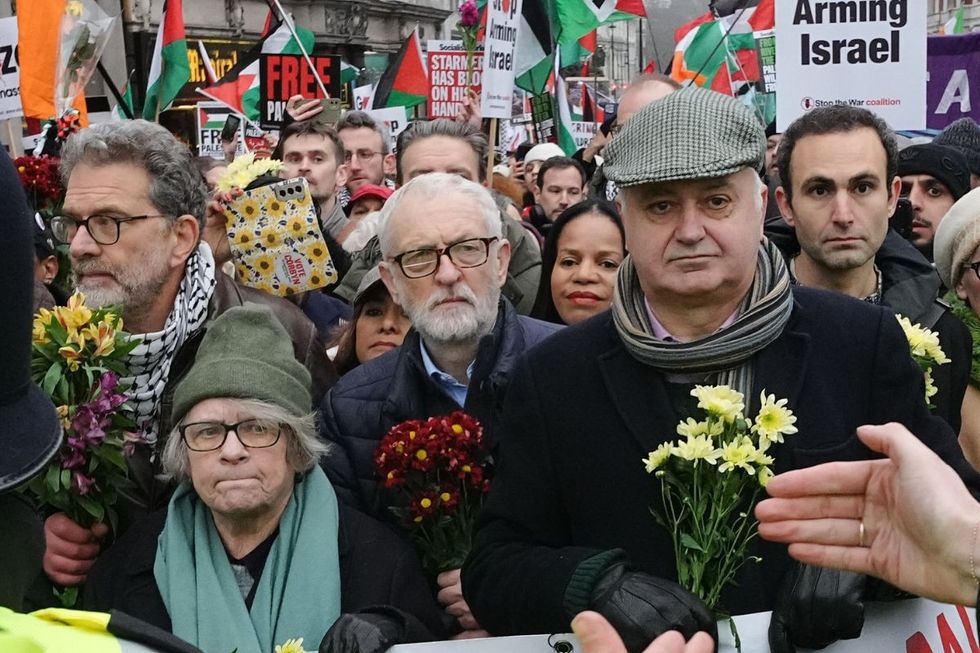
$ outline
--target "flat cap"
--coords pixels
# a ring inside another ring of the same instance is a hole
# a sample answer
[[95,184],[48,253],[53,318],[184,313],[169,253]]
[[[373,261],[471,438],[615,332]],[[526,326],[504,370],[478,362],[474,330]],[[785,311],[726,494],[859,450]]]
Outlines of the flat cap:
[[736,99],[707,89],[688,87],[653,102],[633,115],[605,149],[604,174],[621,187],[657,182],[723,177],[747,167],[760,171],[765,161],[766,139],[764,127],[751,110]]

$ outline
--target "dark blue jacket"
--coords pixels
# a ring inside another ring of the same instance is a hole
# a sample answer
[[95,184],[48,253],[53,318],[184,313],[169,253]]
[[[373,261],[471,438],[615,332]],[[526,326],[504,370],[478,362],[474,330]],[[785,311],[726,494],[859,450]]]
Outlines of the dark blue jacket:
[[[448,414],[461,407],[426,374],[421,355],[419,334],[412,330],[406,337],[401,347],[359,366],[344,376],[325,397],[321,405],[323,435],[333,446],[322,464],[341,499],[380,519],[390,519],[387,500],[382,497],[374,471],[373,456],[378,443],[391,427],[407,420]],[[496,423],[517,360],[527,350],[559,329],[556,325],[518,315],[510,303],[502,298],[494,330],[480,342],[463,410],[481,422],[490,448],[494,446]]]

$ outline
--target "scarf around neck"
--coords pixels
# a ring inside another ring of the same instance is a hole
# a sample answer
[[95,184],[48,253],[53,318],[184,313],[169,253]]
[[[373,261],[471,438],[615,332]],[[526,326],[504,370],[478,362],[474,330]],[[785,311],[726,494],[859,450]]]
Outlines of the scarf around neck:
[[280,519],[278,535],[269,552],[254,593],[251,609],[247,608],[210,510],[200,499],[189,481],[180,485],[170,502],[164,529],[159,538],[154,566],[154,576],[171,620],[173,634],[209,653],[269,653],[287,640],[302,637],[306,647],[316,648],[340,614],[341,604],[338,538],[339,518],[335,493],[322,470],[317,466],[298,479],[291,498]]
[[137,423],[147,444],[154,445],[157,439],[157,419],[160,401],[166,385],[175,353],[186,340],[204,324],[207,318],[208,306],[215,287],[215,263],[210,248],[202,242],[186,262],[184,276],[172,309],[161,332],[132,335],[142,341],[127,357],[129,376],[120,380],[129,386],[127,393],[135,406]]
[[627,256],[619,269],[612,310],[616,330],[630,355],[639,362],[670,373],[705,373],[713,376],[712,383],[728,385],[745,395],[747,409],[751,400],[753,377],[751,357],[774,341],[782,332],[793,310],[790,276],[783,258],[777,248],[767,238],[759,247],[755,276],[751,288],[741,303],[735,323],[701,339],[685,343],[660,340],[654,334],[648,318],[645,298],[631,256]]

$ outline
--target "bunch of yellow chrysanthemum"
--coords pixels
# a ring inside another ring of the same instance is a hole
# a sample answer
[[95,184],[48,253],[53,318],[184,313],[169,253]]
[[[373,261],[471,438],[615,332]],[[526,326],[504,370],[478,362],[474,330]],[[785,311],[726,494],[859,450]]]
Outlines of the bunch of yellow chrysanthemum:
[[285,168],[281,160],[266,158],[255,159],[255,153],[248,153],[235,158],[217,182],[217,188],[222,191],[227,191],[237,188],[245,188],[256,179],[265,175],[277,175]]
[[643,460],[647,472],[655,474],[661,481],[662,508],[655,505],[653,512],[657,520],[671,535],[674,545],[679,582],[703,599],[708,608],[718,612],[721,592],[748,558],[747,547],[756,532],[756,522],[751,516],[753,503],[772,475],[773,457],[768,453],[772,444],[784,442],[784,436],[796,433],[796,418],[787,406],[787,400],[761,392],[759,410],[754,419],[746,418],[744,395],[727,386],[696,386],[691,392],[706,417],[700,421],[689,417],[678,424],[676,431],[682,439],[662,443]]
[[933,367],[951,362],[940,345],[938,334],[918,324],[913,324],[907,317],[896,315],[908,341],[912,357],[923,372],[925,379],[925,397],[931,408],[930,400],[939,391],[933,382],[932,371]]

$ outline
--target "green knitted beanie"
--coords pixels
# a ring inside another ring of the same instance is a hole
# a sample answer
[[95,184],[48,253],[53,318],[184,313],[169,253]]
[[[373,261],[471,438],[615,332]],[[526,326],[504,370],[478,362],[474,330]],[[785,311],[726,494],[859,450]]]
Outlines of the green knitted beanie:
[[173,409],[173,423],[178,424],[197,403],[209,398],[234,398],[262,400],[281,407],[298,416],[307,414],[311,409],[311,374],[294,356],[292,343],[289,335],[268,307],[256,303],[230,309],[216,318],[209,326],[202,340],[191,368],[175,389]]

